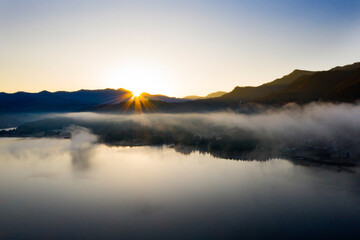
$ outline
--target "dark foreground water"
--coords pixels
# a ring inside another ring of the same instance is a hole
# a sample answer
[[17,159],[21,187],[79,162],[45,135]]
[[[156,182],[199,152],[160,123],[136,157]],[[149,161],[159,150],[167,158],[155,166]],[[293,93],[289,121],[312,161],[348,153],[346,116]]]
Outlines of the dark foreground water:
[[237,161],[217,159],[209,155],[196,154],[183,155],[170,148],[139,147],[135,148],[113,148],[102,145],[93,146],[68,140],[44,139],[11,139],[1,138],[0,143],[0,239],[360,239],[360,177],[358,169],[344,169],[297,165],[286,160],[276,159],[264,162],[252,161]]

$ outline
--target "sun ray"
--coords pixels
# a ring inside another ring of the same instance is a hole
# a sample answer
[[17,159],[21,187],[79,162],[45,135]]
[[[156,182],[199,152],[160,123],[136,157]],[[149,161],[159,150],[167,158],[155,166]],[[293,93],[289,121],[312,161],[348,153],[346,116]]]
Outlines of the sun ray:
[[142,93],[138,91],[133,91],[132,94],[133,97],[140,97]]
[[125,94],[119,101],[123,102],[122,107],[125,112],[132,111],[134,111],[134,113],[139,113],[148,112],[156,109],[156,107],[151,102],[148,98],[143,96],[142,93],[134,91],[135,92],[130,92],[129,94]]

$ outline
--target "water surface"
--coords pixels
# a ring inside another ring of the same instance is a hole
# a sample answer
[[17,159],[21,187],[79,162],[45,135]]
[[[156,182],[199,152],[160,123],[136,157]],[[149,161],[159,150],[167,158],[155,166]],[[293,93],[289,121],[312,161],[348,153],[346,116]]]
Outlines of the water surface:
[[358,169],[339,169],[334,167],[302,166],[286,160],[275,159],[264,162],[258,161],[235,161],[215,158],[210,155],[195,153],[187,155],[177,153],[173,148],[137,147],[108,147],[104,145],[80,145],[71,140],[47,139],[18,139],[0,138],[0,239],[7,239],[208,239],[303,239],[307,238],[320,239],[354,239],[360,236],[360,182]]

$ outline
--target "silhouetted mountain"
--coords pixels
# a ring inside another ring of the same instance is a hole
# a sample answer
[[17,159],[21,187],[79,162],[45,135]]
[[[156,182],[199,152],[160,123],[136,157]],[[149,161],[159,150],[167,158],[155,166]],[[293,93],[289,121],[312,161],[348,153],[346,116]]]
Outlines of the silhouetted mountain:
[[[259,107],[255,104],[270,105],[280,105],[292,102],[301,104],[316,101],[347,102],[353,102],[360,99],[360,62],[340,67],[336,67],[326,71],[316,71],[295,70],[291,73],[273,81],[256,87],[237,87],[232,91],[218,98],[199,100],[190,103],[200,105],[200,101],[205,108],[206,104],[210,109],[216,106],[222,108],[229,108],[234,110],[241,109],[249,109],[250,112]],[[189,106],[189,109],[194,109],[193,107]],[[180,109],[185,108],[182,105]]]
[[269,104],[270,103],[282,104],[289,102],[305,103],[313,101],[323,101],[346,102],[352,102],[360,99],[360,63],[354,63],[354,64],[338,67],[325,71],[317,72],[313,74],[299,77],[286,87],[282,89],[265,96],[261,96],[256,99],[257,102]]
[[263,104],[285,104],[290,102],[303,103],[307,103],[313,101],[351,102],[360,99],[360,63],[354,63],[354,64],[333,68],[327,71],[321,71],[315,72],[300,70],[296,70],[288,75],[257,87],[237,87],[232,91],[215,100],[218,101],[232,103],[238,102],[245,103],[251,102]]
[[339,71],[337,70],[344,71],[351,71],[358,70],[360,67],[360,62],[357,62],[355,63],[343,66],[338,66],[331,69],[329,70],[332,71]]
[[[61,112],[76,111],[93,106],[105,104],[115,104],[129,100],[132,96],[130,91],[123,89],[103,89],[99,90],[81,90],[73,92],[60,91],[51,93],[52,92],[44,91],[37,93],[33,93],[19,92],[11,94],[5,93],[0,93],[0,112],[5,112],[9,113],[14,112]],[[153,95],[145,93],[148,100],[160,100],[166,102],[173,102],[188,101],[184,99],[173,98],[161,95]]]
[[188,101],[188,99],[178,98],[170,97],[163,95],[160,94],[152,95],[148,93],[143,92],[141,95],[143,97],[149,100],[157,101],[170,102],[168,103],[184,102]]
[[[153,95],[146,93],[142,93],[143,106],[141,111],[150,112],[197,112],[212,111],[228,109],[244,112],[253,111],[262,107],[258,105],[279,105],[294,102],[302,104],[314,101],[353,102],[360,99],[360,63],[354,63],[354,64],[333,68],[327,71],[320,71],[316,72],[301,70],[295,70],[291,73],[273,81],[257,87],[237,87],[229,93],[217,92],[208,95],[203,99],[189,101],[189,99],[173,98],[162,95]],[[20,92],[12,94],[0,93],[0,113],[23,112],[58,112],[81,111],[100,111],[133,112],[131,108],[135,108],[135,102],[131,103],[126,103],[132,96],[130,91],[123,89],[105,89],[101,90],[82,90],[74,92],[50,92],[44,91],[37,93],[30,93]]]
[[[360,98],[360,91],[359,86],[360,76],[359,63],[335,68],[325,71],[317,72],[301,70],[295,70],[291,73],[273,81],[257,87],[237,87],[232,91],[220,97],[194,100],[192,101],[175,103],[158,101],[149,101],[144,104],[145,108],[141,109],[145,112],[168,112],[172,113],[185,112],[198,112],[215,111],[229,109],[239,112],[247,113],[260,111],[267,105],[282,105],[290,102],[303,103],[314,101],[324,101],[347,102],[355,101]],[[122,112],[133,112],[134,104],[129,106],[129,104],[120,103],[118,104],[107,104],[90,108],[89,111]]]
[[235,89],[221,97],[221,100],[226,101],[237,101],[247,102],[252,101],[283,89],[292,83],[297,79],[304,76],[312,76],[315,72],[300,70],[294,70],[293,72],[280,78],[268,83],[262,85],[257,87],[236,87]]
[[218,92],[211,93],[205,96],[205,99],[210,98],[220,97],[224,95],[225,94],[227,93],[223,91],[216,91]]
[[193,100],[197,100],[205,98],[200,96],[194,95],[187,95],[189,96],[185,96],[184,99]]
[[195,100],[203,99],[214,98],[223,96],[223,95],[227,93],[223,91],[216,91],[218,92],[214,92],[209,94],[204,97],[199,96],[195,95],[191,95],[184,97],[184,99]]

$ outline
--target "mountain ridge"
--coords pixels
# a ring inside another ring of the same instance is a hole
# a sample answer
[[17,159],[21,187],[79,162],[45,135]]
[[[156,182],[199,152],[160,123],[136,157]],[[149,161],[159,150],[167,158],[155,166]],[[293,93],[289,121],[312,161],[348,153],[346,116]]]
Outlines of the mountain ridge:
[[[151,95],[153,94],[143,93],[143,97],[155,108],[148,111],[181,112],[195,112],[223,110],[228,108],[233,109],[245,108],[252,104],[271,105],[282,105],[292,102],[303,104],[315,101],[348,102],[354,102],[360,99],[360,61],[346,66],[339,66],[323,71],[309,71],[296,69],[290,73],[274,80],[256,87],[250,86],[242,87],[238,86],[228,93],[221,92],[221,91],[208,94],[209,98],[204,98],[192,100],[184,98],[174,98],[159,94]],[[132,98],[131,91],[122,88],[116,89],[106,88],[108,89],[89,90],[83,89],[72,92],[62,91],[50,92],[45,90],[37,93],[18,92],[16,93],[0,93],[0,112],[4,113],[13,112],[59,112],[82,111],[102,111],[102,110],[119,112],[124,111],[123,103],[128,101]]]
[[197,100],[202,99],[213,98],[220,97],[227,93],[228,92],[222,91],[215,91],[217,92],[213,92],[203,97],[202,96],[192,95],[186,96],[182,99]]
[[[45,90],[35,93],[29,93],[21,91],[14,93],[8,93],[0,92],[0,112],[57,112],[78,111],[78,110],[101,104],[114,104],[127,101],[132,97],[131,91],[121,88],[117,89],[107,88],[105,89],[97,89],[93,90],[83,89],[71,92],[72,91],[62,91],[50,92]],[[159,100],[167,102],[174,102],[189,101],[184,99],[165,96],[147,94],[147,98],[150,100]]]

